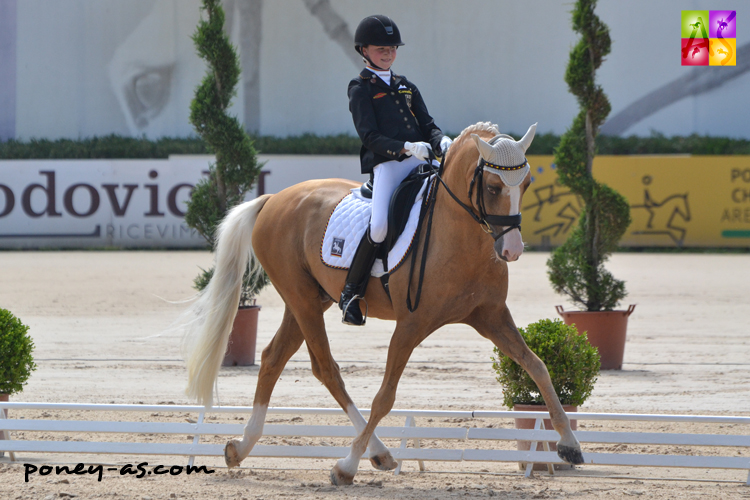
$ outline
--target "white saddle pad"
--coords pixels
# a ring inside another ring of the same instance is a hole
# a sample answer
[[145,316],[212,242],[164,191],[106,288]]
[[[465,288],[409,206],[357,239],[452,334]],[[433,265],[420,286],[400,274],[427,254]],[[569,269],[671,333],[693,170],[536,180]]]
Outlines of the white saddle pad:
[[[361,196],[359,188],[355,188],[345,197],[337,205],[328,222],[322,244],[321,255],[322,262],[327,266],[340,269],[348,269],[360,242],[369,224],[371,216],[371,200]],[[414,202],[405,229],[388,255],[388,274],[401,265],[410,247],[416,231],[422,202],[426,188],[429,182],[425,181]],[[371,272],[371,276],[380,277],[386,273],[382,259],[377,259]]]

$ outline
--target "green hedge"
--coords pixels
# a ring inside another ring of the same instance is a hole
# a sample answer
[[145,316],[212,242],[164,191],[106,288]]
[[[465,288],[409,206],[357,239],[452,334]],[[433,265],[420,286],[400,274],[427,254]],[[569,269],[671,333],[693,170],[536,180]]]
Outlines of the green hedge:
[[[210,154],[209,147],[199,138],[163,138],[156,140],[110,135],[79,140],[62,139],[53,141],[44,139],[33,139],[27,142],[11,140],[0,144],[0,160],[21,159],[139,159],[146,158],[165,159],[170,155]],[[269,154],[307,154],[358,155],[361,143],[357,137],[344,134],[320,137],[312,134],[282,138],[269,136],[253,137],[255,149],[260,153]]]
[[[750,155],[750,139],[735,139],[724,137],[701,136],[696,134],[688,136],[679,136],[667,137],[659,133],[653,132],[649,137],[630,136],[626,137],[598,135],[596,141],[598,155],[633,155],[666,154],[717,155]],[[559,144],[560,136],[550,133],[536,135],[527,153],[531,155],[552,155],[554,149]],[[522,135],[511,134],[518,140]]]
[[[29,141],[9,141],[0,143],[0,160],[21,159],[114,159],[165,158],[173,154],[210,154],[203,141],[197,138],[165,138],[154,140],[109,135],[79,140],[62,139],[53,141],[44,139],[33,139]],[[650,137],[625,137],[597,136],[598,155],[655,154],[732,155],[750,154],[750,140],[693,135],[684,137],[668,137],[654,132]],[[358,137],[346,134],[323,136],[306,134],[282,138],[269,136],[253,137],[256,150],[262,154],[358,155],[361,143]],[[560,140],[560,136],[549,133],[537,134],[527,153],[531,155],[552,155]],[[510,134],[519,139],[522,135]]]

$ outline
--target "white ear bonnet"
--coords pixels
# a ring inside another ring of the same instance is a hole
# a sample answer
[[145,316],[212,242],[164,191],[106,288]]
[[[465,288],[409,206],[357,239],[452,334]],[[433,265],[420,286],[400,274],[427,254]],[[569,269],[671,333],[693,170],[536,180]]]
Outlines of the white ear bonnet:
[[475,134],[471,134],[480,152],[479,164],[483,164],[483,171],[498,175],[506,186],[513,187],[520,185],[530,171],[530,166],[526,160],[525,153],[534,137],[537,123],[534,123],[522,139],[518,141],[507,135],[500,134],[492,138],[488,143]]

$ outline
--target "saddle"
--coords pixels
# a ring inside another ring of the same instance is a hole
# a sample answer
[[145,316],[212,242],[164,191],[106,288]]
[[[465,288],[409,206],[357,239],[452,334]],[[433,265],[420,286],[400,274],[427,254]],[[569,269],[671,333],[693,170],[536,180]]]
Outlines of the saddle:
[[[425,180],[431,173],[431,167],[428,163],[419,166],[404,179],[395,190],[390,201],[388,213],[388,230],[386,238],[381,246],[381,253],[379,257],[384,259],[387,269],[387,255],[403,232],[409,219],[410,210],[421,190]],[[360,187],[360,194],[365,198],[372,199],[372,177]],[[419,218],[424,216],[424,206]]]
[[[388,275],[403,265],[411,252],[415,235],[425,215],[429,189],[428,178],[432,171],[432,167],[424,165],[408,176],[396,189],[391,199],[388,219],[389,227],[387,236],[376,258],[370,275],[380,278],[386,287]],[[372,185],[369,181],[360,187],[354,189],[337,204],[328,220],[321,244],[321,260],[325,266],[337,269],[348,269],[358,246],[370,222],[371,210]]]

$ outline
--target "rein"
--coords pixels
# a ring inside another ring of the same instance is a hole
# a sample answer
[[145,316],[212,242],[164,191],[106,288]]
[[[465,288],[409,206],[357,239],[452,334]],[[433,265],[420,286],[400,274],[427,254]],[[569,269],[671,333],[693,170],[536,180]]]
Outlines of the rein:
[[[483,172],[486,162],[481,156],[470,185],[469,194],[470,200],[475,183],[477,187],[476,197],[480,215],[476,215],[471,207],[462,202],[451,190],[442,178],[446,154],[442,156],[439,168],[435,169],[432,161],[435,157],[431,149],[428,149],[429,154],[427,169],[422,173],[435,176],[427,202],[429,209],[425,239],[420,266],[417,290],[413,306],[411,298],[411,287],[423,221],[426,217],[420,217],[416,231],[409,278],[406,301],[409,312],[414,313],[419,305],[422,289],[433,218],[438,188],[442,184],[449,195],[460,206],[496,241],[510,231],[516,228],[521,232],[521,214],[504,216],[487,214],[485,209],[483,193]],[[508,226],[504,231],[497,234],[491,225]],[[501,169],[517,169],[523,167],[525,163],[516,167],[497,167]],[[495,165],[491,164],[487,166],[495,167]]]

